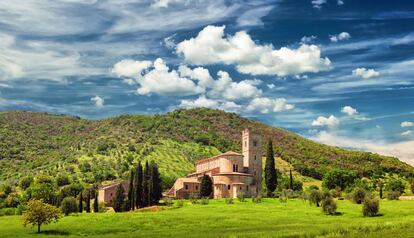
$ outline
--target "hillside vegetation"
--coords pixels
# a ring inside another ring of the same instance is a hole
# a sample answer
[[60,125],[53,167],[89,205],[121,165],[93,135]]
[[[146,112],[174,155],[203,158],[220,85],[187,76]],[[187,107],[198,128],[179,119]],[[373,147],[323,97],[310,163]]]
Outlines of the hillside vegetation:
[[259,122],[247,119],[232,113],[208,109],[194,109],[190,110],[179,110],[161,115],[126,115],[100,120],[87,120],[75,117],[28,112],[8,112],[0,113],[0,182],[16,182],[25,175],[42,173],[52,175],[59,173],[69,174],[87,183],[94,183],[119,177],[127,178],[129,169],[136,165],[137,161],[153,160],[157,162],[165,184],[171,184],[176,177],[184,175],[194,170],[194,161],[229,150],[241,151],[241,132],[245,127],[263,135],[264,139],[272,138],[276,153],[302,175],[320,179],[324,173],[334,168],[339,168],[357,172],[361,176],[370,176],[374,174],[387,173],[413,174],[414,168],[392,157],[382,156],[372,153],[352,151],[320,144],[304,138],[286,130],[272,127]]

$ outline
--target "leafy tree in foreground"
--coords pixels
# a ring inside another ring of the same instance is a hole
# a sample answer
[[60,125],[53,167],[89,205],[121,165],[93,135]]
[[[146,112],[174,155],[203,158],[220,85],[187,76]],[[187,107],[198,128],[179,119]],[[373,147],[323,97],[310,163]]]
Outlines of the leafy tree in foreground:
[[134,196],[134,172],[132,171],[130,171],[130,175],[128,191],[128,199],[127,210],[134,210],[134,205],[135,201]]
[[27,204],[27,208],[26,210],[23,214],[23,225],[26,226],[27,224],[31,224],[33,226],[37,226],[37,232],[40,233],[41,225],[46,224],[46,225],[54,221],[55,221],[56,223],[61,216],[61,210],[51,205],[44,203],[40,200],[30,200]]
[[79,195],[79,199],[78,208],[79,213],[82,213],[83,211],[83,200],[82,191]]
[[88,213],[90,213],[91,210],[90,209],[91,192],[89,189],[88,194],[88,196],[87,197],[85,211]]
[[137,170],[136,168],[135,185],[135,204],[136,208],[140,208],[143,207],[143,171],[141,163],[138,163]]
[[78,206],[76,198],[72,197],[66,197],[62,200],[61,205],[61,209],[65,216],[67,216],[71,213],[76,213],[78,210]]
[[213,183],[209,175],[204,175],[202,178],[200,186],[200,196],[203,197],[210,197],[213,192]]
[[272,194],[275,190],[277,186],[277,177],[275,165],[274,154],[272,142],[269,138],[267,153],[265,168],[265,180],[267,191],[268,196],[272,196]]
[[117,186],[115,194],[115,198],[113,199],[113,203],[112,205],[115,212],[122,212],[122,210],[124,206],[125,195],[124,194],[125,192],[123,187],[121,183]]
[[98,196],[98,192],[95,192],[93,207],[93,209],[94,213],[98,213],[99,211]]

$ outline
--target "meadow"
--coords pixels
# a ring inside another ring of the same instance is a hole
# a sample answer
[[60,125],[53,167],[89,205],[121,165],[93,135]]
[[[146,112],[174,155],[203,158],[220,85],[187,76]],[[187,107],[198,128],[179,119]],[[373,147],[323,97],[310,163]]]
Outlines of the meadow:
[[263,203],[252,203],[251,199],[246,199],[245,203],[234,200],[234,204],[226,204],[224,200],[210,200],[209,205],[195,204],[185,201],[183,207],[161,207],[157,209],[147,209],[140,211],[121,213],[96,213],[71,215],[63,218],[57,223],[44,226],[41,234],[36,234],[36,229],[22,226],[20,216],[10,216],[0,217],[0,237],[75,237],[79,236],[90,237],[242,237],[371,237],[414,237],[414,201],[390,201],[384,200],[380,202],[380,215],[375,217],[362,217],[362,205],[358,205],[346,200],[337,201],[339,215],[330,216],[322,213],[320,208],[313,206],[299,199],[292,199],[284,203],[276,199],[263,199]]

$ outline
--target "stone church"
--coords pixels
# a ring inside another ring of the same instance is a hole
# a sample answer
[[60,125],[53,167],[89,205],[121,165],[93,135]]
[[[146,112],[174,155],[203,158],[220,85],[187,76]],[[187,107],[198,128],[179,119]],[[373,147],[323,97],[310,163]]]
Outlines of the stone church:
[[180,199],[183,198],[188,198],[190,194],[199,192],[201,179],[203,175],[207,174],[212,178],[213,184],[213,198],[236,198],[238,193],[243,192],[246,197],[255,196],[261,192],[262,174],[262,143],[261,136],[250,132],[247,128],[242,133],[242,154],[230,151],[206,159],[200,160],[196,162],[196,172],[188,175],[186,177],[177,179],[173,186],[166,195],[172,197]]

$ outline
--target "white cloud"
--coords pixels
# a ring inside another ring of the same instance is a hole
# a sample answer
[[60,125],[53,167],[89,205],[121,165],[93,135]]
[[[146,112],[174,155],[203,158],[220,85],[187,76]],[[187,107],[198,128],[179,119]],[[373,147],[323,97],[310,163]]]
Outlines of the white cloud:
[[190,78],[198,81],[198,85],[203,87],[206,88],[212,88],[214,84],[214,80],[207,69],[202,67],[197,67],[193,69],[190,68],[186,65],[180,65],[178,70],[180,74],[181,77],[188,77]]
[[272,45],[257,45],[246,32],[242,31],[236,33],[232,36],[225,37],[224,32],[225,26],[213,26],[209,25],[202,30],[196,37],[181,42],[177,44],[177,53],[182,54],[187,62],[193,64],[214,64],[218,63],[231,64],[235,64],[238,71],[242,73],[256,75],[276,75],[280,76],[293,75],[309,72],[319,72],[331,69],[331,63],[329,59],[320,57],[321,52],[319,47],[315,45],[302,44],[299,48],[295,49],[284,47],[276,51]]
[[354,108],[350,106],[345,106],[341,109],[341,113],[342,112],[348,115],[348,116],[352,116],[358,113],[358,111]]
[[336,42],[348,39],[351,37],[349,33],[347,32],[342,32],[337,35],[331,35],[330,38],[331,42]]
[[352,70],[352,75],[356,76],[361,77],[364,79],[366,79],[379,76],[381,74],[373,69],[359,68]]
[[339,6],[344,4],[344,1],[342,0],[337,0],[337,5]]
[[414,141],[410,141],[394,143],[388,143],[375,141],[365,140],[354,138],[350,138],[338,136],[334,134],[323,131],[316,136],[317,137],[311,138],[317,141],[329,145],[355,149],[360,150],[368,151],[384,155],[397,157],[406,162],[414,166]]
[[147,60],[143,61],[137,61],[126,59],[116,63],[112,69],[112,73],[114,73],[119,77],[137,78],[141,76],[143,71],[148,68],[152,66],[152,62]]
[[165,46],[169,49],[174,49],[176,46],[176,42],[175,44],[174,38],[176,34],[174,34],[170,36],[164,38],[163,42]]
[[403,136],[408,136],[413,134],[413,131],[409,130],[405,131],[400,134]]
[[401,122],[400,126],[403,127],[410,127],[414,126],[414,123],[409,121],[403,121],[405,122]]
[[301,39],[301,43],[308,44],[313,42],[317,37],[317,36],[312,35],[310,36],[303,36]]
[[104,105],[104,99],[99,96],[95,96],[90,99],[93,103],[94,101],[95,107],[100,108],[102,108]]
[[270,89],[271,89],[275,88],[275,84],[269,83],[271,84],[266,84],[266,86]]
[[260,26],[264,24],[261,20],[261,18],[269,14],[269,13],[273,8],[275,6],[264,6],[260,7],[255,7],[248,11],[247,11],[237,18],[237,22],[239,26]]
[[320,127],[324,126],[333,127],[339,125],[340,122],[339,119],[332,115],[331,114],[328,118],[326,117],[320,116],[312,122],[312,126],[320,126]]
[[203,107],[208,108],[219,109],[227,111],[238,112],[241,108],[241,106],[231,101],[218,100],[208,99],[205,95],[201,95],[201,96],[194,100],[181,100],[180,105],[177,107],[182,108],[188,108],[186,109],[195,108],[201,108]]
[[255,98],[251,101],[247,107],[248,112],[249,111],[258,111],[262,113],[279,112],[290,110],[294,108],[294,104],[288,104],[285,98],[280,98],[272,99],[263,97],[261,98]]
[[314,8],[321,9],[323,5],[327,3],[327,0],[312,0],[311,2]]

